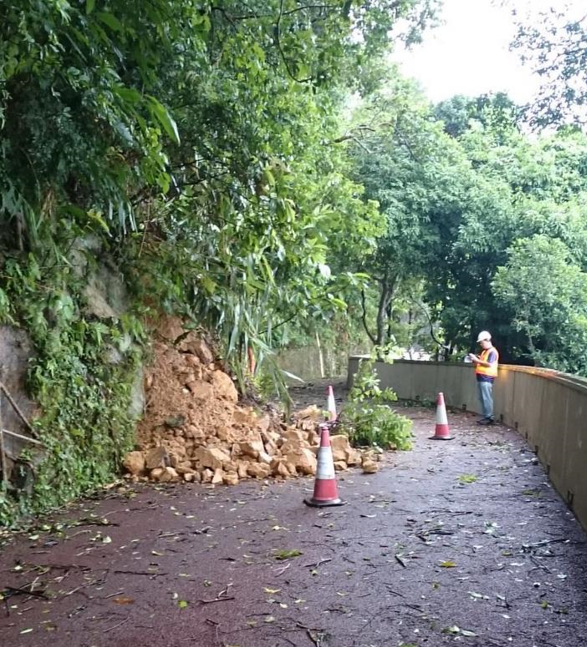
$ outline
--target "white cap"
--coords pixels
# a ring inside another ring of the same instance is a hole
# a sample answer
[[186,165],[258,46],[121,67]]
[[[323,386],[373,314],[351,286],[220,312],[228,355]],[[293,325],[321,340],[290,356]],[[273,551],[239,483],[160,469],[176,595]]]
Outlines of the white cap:
[[487,331],[481,331],[478,336],[477,341],[477,342],[486,341],[490,341],[491,339],[491,334]]

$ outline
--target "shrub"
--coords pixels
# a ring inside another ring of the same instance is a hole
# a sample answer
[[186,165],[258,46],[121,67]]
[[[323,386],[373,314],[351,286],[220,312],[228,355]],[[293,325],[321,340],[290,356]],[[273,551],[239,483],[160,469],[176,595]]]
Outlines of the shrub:
[[405,450],[411,449],[413,436],[411,429],[413,423],[407,418],[399,414],[389,407],[388,403],[397,401],[397,396],[391,388],[380,389],[380,382],[373,365],[375,360],[361,361],[349,398],[343,409],[339,418],[340,431],[348,436],[352,446],[375,446]]

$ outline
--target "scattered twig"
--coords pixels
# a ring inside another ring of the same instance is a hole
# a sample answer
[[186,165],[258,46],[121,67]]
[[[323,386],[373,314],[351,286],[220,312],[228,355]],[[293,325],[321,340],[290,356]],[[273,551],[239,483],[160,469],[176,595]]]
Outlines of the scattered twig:
[[291,562],[290,562],[284,566],[284,567],[276,571],[275,572],[277,576],[281,575],[291,566]]
[[202,604],[208,604],[225,601],[233,600],[236,598],[233,596],[228,596],[228,592],[232,585],[230,582],[226,587],[226,588],[219,592],[216,598],[208,600],[198,600]]
[[320,559],[317,563],[313,563],[305,565],[305,567],[309,568],[311,567],[318,568],[321,564],[326,563],[332,561],[332,558],[323,558],[325,559]]
[[396,560],[403,568],[407,568],[405,561],[400,555],[396,554],[394,556]]
[[129,620],[130,616],[128,616],[120,622],[104,630],[104,633],[112,630],[120,626],[125,623]]
[[146,576],[154,577],[163,576],[167,575],[167,573],[160,573],[140,571],[120,570],[115,570],[114,573],[117,574],[126,574]]

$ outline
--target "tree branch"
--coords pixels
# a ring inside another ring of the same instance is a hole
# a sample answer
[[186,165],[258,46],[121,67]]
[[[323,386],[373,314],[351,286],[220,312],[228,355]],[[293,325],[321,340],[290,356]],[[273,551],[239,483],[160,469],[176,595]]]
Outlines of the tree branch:
[[361,291],[361,295],[362,315],[361,319],[366,333],[373,344],[376,344],[376,339],[369,330],[368,325],[366,319],[366,302],[365,291],[363,288]]

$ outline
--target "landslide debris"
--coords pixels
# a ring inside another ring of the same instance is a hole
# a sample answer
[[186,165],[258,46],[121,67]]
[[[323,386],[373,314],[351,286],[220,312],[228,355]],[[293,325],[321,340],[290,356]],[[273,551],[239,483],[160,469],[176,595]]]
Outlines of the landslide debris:
[[[186,332],[177,320],[168,320],[161,327],[153,348],[153,363],[147,370],[145,379],[146,412],[138,427],[137,449],[124,456],[123,464],[129,479],[165,482],[180,481],[232,485],[249,478],[262,479],[270,477],[285,479],[299,475],[314,475],[317,467],[316,456],[319,444],[318,425],[324,414],[317,406],[311,406],[295,414],[292,424],[285,422],[276,410],[270,407],[261,412],[239,403],[238,393],[233,381],[216,359],[210,344],[196,332]],[[351,448],[345,435],[335,435],[331,438],[335,469],[340,470],[363,463],[361,451]]]

